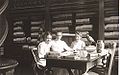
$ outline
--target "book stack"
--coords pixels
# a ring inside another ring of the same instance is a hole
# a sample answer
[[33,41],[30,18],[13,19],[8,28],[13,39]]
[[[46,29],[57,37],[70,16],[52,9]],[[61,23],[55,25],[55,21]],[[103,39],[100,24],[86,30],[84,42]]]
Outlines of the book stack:
[[79,25],[81,26],[76,26],[76,30],[79,31],[92,31],[92,29],[93,25]]
[[36,21],[31,21],[30,26],[31,26],[30,31],[31,31],[30,35],[31,39],[31,44],[35,45],[39,43],[41,35],[43,31],[43,30],[42,26],[43,22],[39,20],[34,20]]
[[105,17],[104,21],[105,19],[105,32],[104,34],[105,38],[105,42],[107,46],[108,44],[108,43],[113,41],[117,43],[118,43],[119,33],[119,25],[118,20],[119,22],[119,16],[108,16],[110,17]]
[[85,18],[79,19],[80,18],[76,19],[76,29],[75,27],[76,30],[81,32],[88,31],[92,31],[92,29],[93,25],[91,24],[90,23],[90,18]]
[[[105,38],[105,42],[104,40],[105,46],[106,48],[111,48],[111,45],[109,45],[113,42],[116,42],[117,44],[116,52],[114,57],[115,59],[115,63],[117,61],[118,63],[118,54],[117,56],[119,49],[118,51],[119,47],[119,0],[105,0],[104,3],[104,11],[105,15],[104,13],[105,17],[104,19],[105,25],[105,34],[104,32]],[[112,49],[108,50],[110,51]]]
[[48,58],[58,59],[60,57],[60,53],[52,51],[48,53],[47,53],[45,57]]
[[59,14],[54,16],[53,16],[52,29],[53,32],[60,31],[65,32],[69,32],[69,26],[72,25],[72,19],[71,21],[72,15],[73,14]]
[[112,30],[116,31],[114,30],[119,30],[119,24],[106,24],[105,26],[105,30],[108,31],[114,31]]
[[15,21],[13,24],[14,28],[13,26],[13,38],[14,36],[13,41],[15,43],[25,43],[26,41],[25,33],[23,29],[23,25],[24,25],[23,21],[19,20],[20,21]]
[[119,32],[105,32],[104,34],[105,38],[118,38],[119,36]]

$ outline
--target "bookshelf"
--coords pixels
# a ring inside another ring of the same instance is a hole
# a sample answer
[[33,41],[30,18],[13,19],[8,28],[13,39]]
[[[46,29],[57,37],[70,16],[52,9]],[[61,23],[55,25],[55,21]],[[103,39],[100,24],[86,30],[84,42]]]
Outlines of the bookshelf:
[[[42,30],[42,28],[43,27],[47,28],[43,30],[47,31],[48,30],[54,32],[58,31],[62,31],[64,33],[73,33],[76,31],[84,32],[89,32],[92,37],[96,40],[100,39],[102,40],[107,39],[111,39],[108,35],[111,34],[115,34],[116,36],[115,38],[115,35],[112,39],[117,39],[118,34],[117,31],[118,31],[117,27],[118,21],[116,23],[115,19],[113,22],[108,20],[112,17],[117,15],[114,15],[119,13],[115,10],[118,10],[117,4],[116,3],[119,1],[115,0],[116,1],[108,0],[104,0],[106,1],[100,0],[89,0],[91,1],[85,0],[73,0],[75,1],[69,0],[60,0],[62,1],[57,0],[53,0],[49,1],[44,0],[11,0],[10,4],[9,13],[10,14],[17,14],[17,15],[13,17],[23,16],[21,17],[25,16],[27,17],[26,21],[30,22],[28,24],[29,32],[25,29],[21,27],[23,25],[14,26],[14,34],[13,32],[14,38],[14,42],[21,40],[23,40],[23,43],[30,43],[30,42],[35,45],[39,38],[40,37],[39,32],[39,31],[43,31]],[[38,21],[40,21],[39,19],[35,21],[31,22],[35,19],[35,17],[41,16],[42,14],[42,19],[44,19],[44,24],[40,27],[40,24],[33,24]],[[27,39],[29,36],[31,39],[32,40],[28,42]],[[112,29],[111,28],[114,23],[114,28]],[[107,17],[106,21],[102,20]],[[34,17],[32,20],[29,18]],[[109,31],[112,31],[113,29],[114,31],[115,32],[111,32]],[[117,5],[116,6],[112,6],[115,4]],[[101,6],[104,5],[104,8]],[[103,28],[104,26],[105,23],[105,28]],[[104,31],[106,32],[104,35]],[[24,22],[26,23],[25,20]],[[24,31],[21,30],[26,30]],[[30,23],[32,22],[32,24]],[[105,39],[104,37],[105,35]],[[39,29],[40,28],[41,30]],[[94,33],[95,32],[97,33]]]
[[[119,4],[118,0],[49,0],[51,1],[43,0],[10,0],[10,3],[8,11],[9,23],[11,27],[9,27],[12,33],[9,34],[9,38],[7,42],[10,40],[14,41],[10,43],[9,44],[13,43],[12,44],[14,45],[11,49],[18,49],[17,45],[21,46],[19,50],[26,49],[29,53],[30,48],[34,47],[35,46],[42,40],[41,37],[41,33],[48,30],[52,32],[61,31],[64,33],[74,34],[74,33],[76,30],[81,32],[85,34],[87,32],[89,32],[91,36],[96,40],[94,41],[101,40],[105,40],[105,44],[107,45],[109,41],[114,41],[118,42],[118,31],[119,33],[118,26],[118,2]],[[71,43],[74,39],[74,37],[70,37],[65,35],[62,39],[66,41],[69,46]],[[6,49],[8,52],[9,53],[9,49]],[[21,51],[21,55],[22,53],[23,50]],[[15,50],[13,50],[14,53]]]
[[39,43],[40,42],[42,41],[41,36],[42,38],[42,32],[44,32],[45,26],[44,28],[45,23],[44,25],[44,19],[41,19],[41,17],[31,17],[30,20],[30,38],[31,38],[29,42],[30,49],[31,48],[36,47]]
[[[99,8],[99,1],[93,0],[90,1],[86,0],[80,0],[82,1],[78,0],[73,1],[71,0],[60,0],[62,1],[56,0],[52,0],[49,4],[49,12],[51,15],[52,19],[52,23],[51,28],[52,28],[52,32],[61,31],[64,33],[70,33],[74,34],[76,32],[74,31],[79,31],[83,33],[84,34],[88,32],[91,34],[91,32],[95,31],[93,29],[94,24],[93,26],[93,23],[91,21],[92,17],[98,15],[96,14],[100,11],[98,10]],[[63,41],[64,39],[67,43],[67,44],[71,45],[70,44],[74,39],[74,37],[69,37],[65,36],[67,37],[63,37]]]
[[[109,48],[109,43],[114,42],[118,43],[117,44],[117,46],[115,56],[114,58],[115,60],[114,64],[117,65],[118,63],[118,59],[119,53],[118,55],[119,47],[119,8],[118,10],[119,6],[118,8],[119,4],[119,0],[105,0],[104,3],[105,7],[104,12],[105,13],[104,16],[105,14],[104,21],[105,24],[104,29],[105,29],[104,34],[104,40],[105,38],[104,42],[107,48],[108,46]],[[116,68],[118,68],[117,66]]]
[[52,23],[52,32],[61,31],[64,33],[69,33],[69,26],[72,25],[72,19],[71,21],[72,14],[58,14],[60,15],[56,15],[52,17],[53,22]]
[[117,42],[117,48],[119,44],[119,16],[118,11],[119,13],[118,8],[118,4],[119,6],[118,1],[119,0],[112,1],[114,0],[105,0],[104,4],[105,2],[105,10],[104,8],[105,14],[105,18],[104,19],[105,25],[104,30],[105,28],[104,38],[105,36],[105,42],[106,44],[112,42],[113,41]]
[[23,26],[24,24],[22,20],[17,20],[19,21],[14,21],[13,26],[14,26],[13,29],[13,42],[16,43],[26,43],[26,39],[24,29],[23,31]]

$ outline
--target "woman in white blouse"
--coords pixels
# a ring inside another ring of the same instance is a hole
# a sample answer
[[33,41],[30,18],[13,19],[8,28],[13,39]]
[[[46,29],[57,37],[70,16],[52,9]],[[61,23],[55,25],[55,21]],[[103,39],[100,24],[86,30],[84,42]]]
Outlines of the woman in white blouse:
[[[71,48],[76,52],[76,51],[79,52],[80,56],[87,56],[87,51],[85,51],[85,46],[86,48],[85,42],[81,40],[82,38],[82,34],[81,33],[77,31],[76,33],[75,31],[75,42],[74,40],[71,44]],[[78,74],[79,74],[77,70],[73,70],[72,68],[73,74],[77,75]]]
[[52,41],[52,47],[51,47],[53,51],[55,51],[59,53],[61,53],[65,51],[69,51],[72,50],[66,43],[65,41],[61,40],[62,36],[62,32],[57,32],[56,35],[56,39]]
[[46,65],[46,59],[44,59],[44,57],[46,54],[46,53],[50,52],[51,43],[52,37],[51,33],[50,32],[46,32],[43,36],[44,41],[40,43],[39,42],[38,49],[38,55],[40,59],[39,58],[39,63],[38,64],[41,69],[39,69],[39,73],[40,75],[44,75],[44,69]]
[[86,46],[84,41],[81,40],[82,36],[83,35],[79,32],[76,32],[75,35],[75,42],[74,40],[71,44],[71,48],[78,51],[85,48],[85,46]]
[[[52,45],[51,49],[56,52],[61,53],[65,52],[66,51],[71,51],[72,50],[65,42],[61,40],[62,36],[62,32],[57,32],[56,35],[56,39],[52,41]],[[53,74],[54,73],[53,75],[69,75],[67,70],[62,68],[54,68]]]

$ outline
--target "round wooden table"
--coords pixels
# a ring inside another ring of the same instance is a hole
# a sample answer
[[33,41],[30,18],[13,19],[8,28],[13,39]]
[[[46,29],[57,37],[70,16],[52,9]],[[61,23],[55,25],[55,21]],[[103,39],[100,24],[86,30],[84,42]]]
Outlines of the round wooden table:
[[0,58],[0,75],[14,75],[14,72],[15,68],[18,64],[19,63],[15,60],[4,58]]

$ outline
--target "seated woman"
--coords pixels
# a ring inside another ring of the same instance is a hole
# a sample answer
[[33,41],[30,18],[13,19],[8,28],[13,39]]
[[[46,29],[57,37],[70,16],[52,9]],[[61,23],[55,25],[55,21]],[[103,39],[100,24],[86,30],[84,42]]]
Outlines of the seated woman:
[[75,31],[75,42],[74,40],[71,44],[71,48],[75,50],[79,50],[84,49],[86,45],[85,46],[85,42],[81,40],[82,36],[82,34],[81,33],[77,31],[76,33]]
[[[72,50],[66,43],[66,42],[61,40],[62,36],[62,32],[58,31],[60,32],[56,32],[55,36],[56,34],[56,39],[52,41],[52,47],[51,45],[52,51],[54,51],[60,53],[62,53],[66,51],[72,51]],[[68,75],[68,73],[66,69],[58,68],[54,68],[54,74],[52,75]]]
[[46,53],[50,51],[51,43],[52,36],[50,32],[46,32],[43,36],[44,41],[40,43],[39,42],[38,49],[38,55],[40,59],[39,62],[38,66],[39,64],[39,71],[38,69],[39,73],[37,74],[41,75],[44,75],[44,72],[46,64],[46,59],[44,59],[44,57],[46,54]]
[[[79,52],[79,54],[82,58],[83,56],[86,57],[87,55],[87,51],[85,49],[86,46],[84,41],[80,40],[82,39],[82,34],[81,33],[77,31],[76,33],[75,31],[75,42],[74,40],[71,44],[71,47],[75,52]],[[79,75],[78,71],[73,69],[72,70],[73,74],[76,75],[78,74]]]
[[56,32],[55,36],[56,34],[56,39],[52,41],[52,47],[51,47],[53,51],[55,51],[59,53],[61,53],[65,51],[69,51],[72,50],[66,43],[65,41],[61,40],[62,36],[62,32],[58,31],[60,32]]

